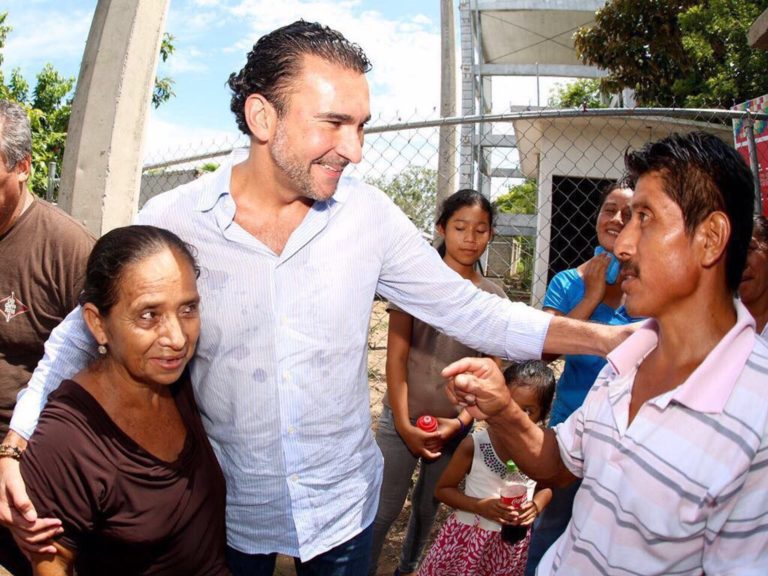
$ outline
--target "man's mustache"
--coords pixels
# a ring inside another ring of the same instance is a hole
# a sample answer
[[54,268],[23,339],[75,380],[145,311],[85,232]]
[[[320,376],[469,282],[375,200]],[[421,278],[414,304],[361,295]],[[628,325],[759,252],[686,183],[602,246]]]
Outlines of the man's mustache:
[[621,263],[620,270],[620,274],[623,276],[629,275],[634,276],[639,276],[639,268],[634,262],[630,261],[626,261]]

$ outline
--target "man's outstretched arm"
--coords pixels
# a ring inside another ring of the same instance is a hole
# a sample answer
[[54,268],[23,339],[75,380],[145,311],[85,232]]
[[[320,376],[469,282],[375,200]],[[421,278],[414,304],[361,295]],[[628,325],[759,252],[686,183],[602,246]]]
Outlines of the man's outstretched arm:
[[516,463],[529,477],[555,485],[565,485],[576,479],[563,463],[555,435],[552,430],[539,428],[512,399],[499,367],[490,358],[465,358],[447,366],[443,371],[443,376],[448,378],[447,392],[452,401],[463,406],[477,419],[485,419],[493,429],[495,437],[500,439]]
[[543,348],[543,353],[560,355],[567,354],[584,354],[604,357],[636,330],[637,324],[632,324],[620,326],[607,325],[574,319],[563,316],[554,316],[551,321],[548,328]]

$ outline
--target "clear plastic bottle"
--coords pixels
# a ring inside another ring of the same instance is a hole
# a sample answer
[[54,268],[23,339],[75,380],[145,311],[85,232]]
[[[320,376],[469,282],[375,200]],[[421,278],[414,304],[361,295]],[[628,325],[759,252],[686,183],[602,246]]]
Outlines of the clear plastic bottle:
[[[503,504],[512,506],[519,509],[527,500],[527,490],[526,479],[512,460],[506,462],[507,471],[503,486],[501,490],[501,499]],[[528,530],[528,526],[510,525],[503,525],[501,533],[502,539],[511,544],[517,543],[525,538]]]

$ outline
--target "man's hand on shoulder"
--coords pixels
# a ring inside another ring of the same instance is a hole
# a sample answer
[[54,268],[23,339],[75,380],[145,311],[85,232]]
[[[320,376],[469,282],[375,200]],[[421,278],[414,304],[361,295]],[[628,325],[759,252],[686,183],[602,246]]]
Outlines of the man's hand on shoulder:
[[639,323],[617,326],[572,319],[562,316],[555,316],[551,321],[544,346],[544,354],[585,354],[605,357],[615,348],[637,330]]
[[604,357],[628,338],[639,328],[642,323],[642,320],[630,324],[614,326],[612,325],[606,325],[607,334],[605,338],[605,343],[606,349],[602,355]]
[[[32,503],[28,497],[21,474],[19,461],[11,457],[2,457],[0,461],[0,523],[7,525],[12,531],[16,539],[23,551],[55,554],[56,550],[52,543],[52,537],[62,532],[61,521],[57,519],[39,519]],[[11,430],[3,441],[3,445],[17,448],[23,451],[26,447],[26,440]]]

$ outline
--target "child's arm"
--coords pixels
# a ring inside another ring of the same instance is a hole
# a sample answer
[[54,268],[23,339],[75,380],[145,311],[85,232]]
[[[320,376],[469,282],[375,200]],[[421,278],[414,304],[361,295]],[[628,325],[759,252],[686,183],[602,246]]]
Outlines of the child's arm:
[[389,402],[393,413],[395,428],[411,452],[417,456],[429,458],[436,458],[440,456],[440,436],[439,432],[428,433],[411,424],[408,406],[407,364],[410,351],[410,342],[413,322],[413,318],[406,313],[396,310],[390,310],[387,348],[386,369],[386,377]]
[[462,428],[467,429],[473,425],[474,419],[465,408],[457,416],[448,418],[439,417],[437,418],[439,426],[438,431],[440,434],[442,440],[446,440],[460,433]]
[[542,510],[549,504],[552,498],[552,490],[549,488],[541,488],[537,485],[531,501],[527,501],[517,512],[517,519],[511,523],[518,525],[529,525],[533,523],[537,516],[541,514]]
[[461,492],[458,487],[460,483],[469,472],[472,464],[474,449],[473,437],[469,436],[462,441],[452,457],[448,465],[438,481],[435,491],[435,497],[452,508],[479,515],[487,519],[500,524],[506,524],[511,523],[513,513],[512,508],[503,504],[498,496],[480,499],[468,496]]

